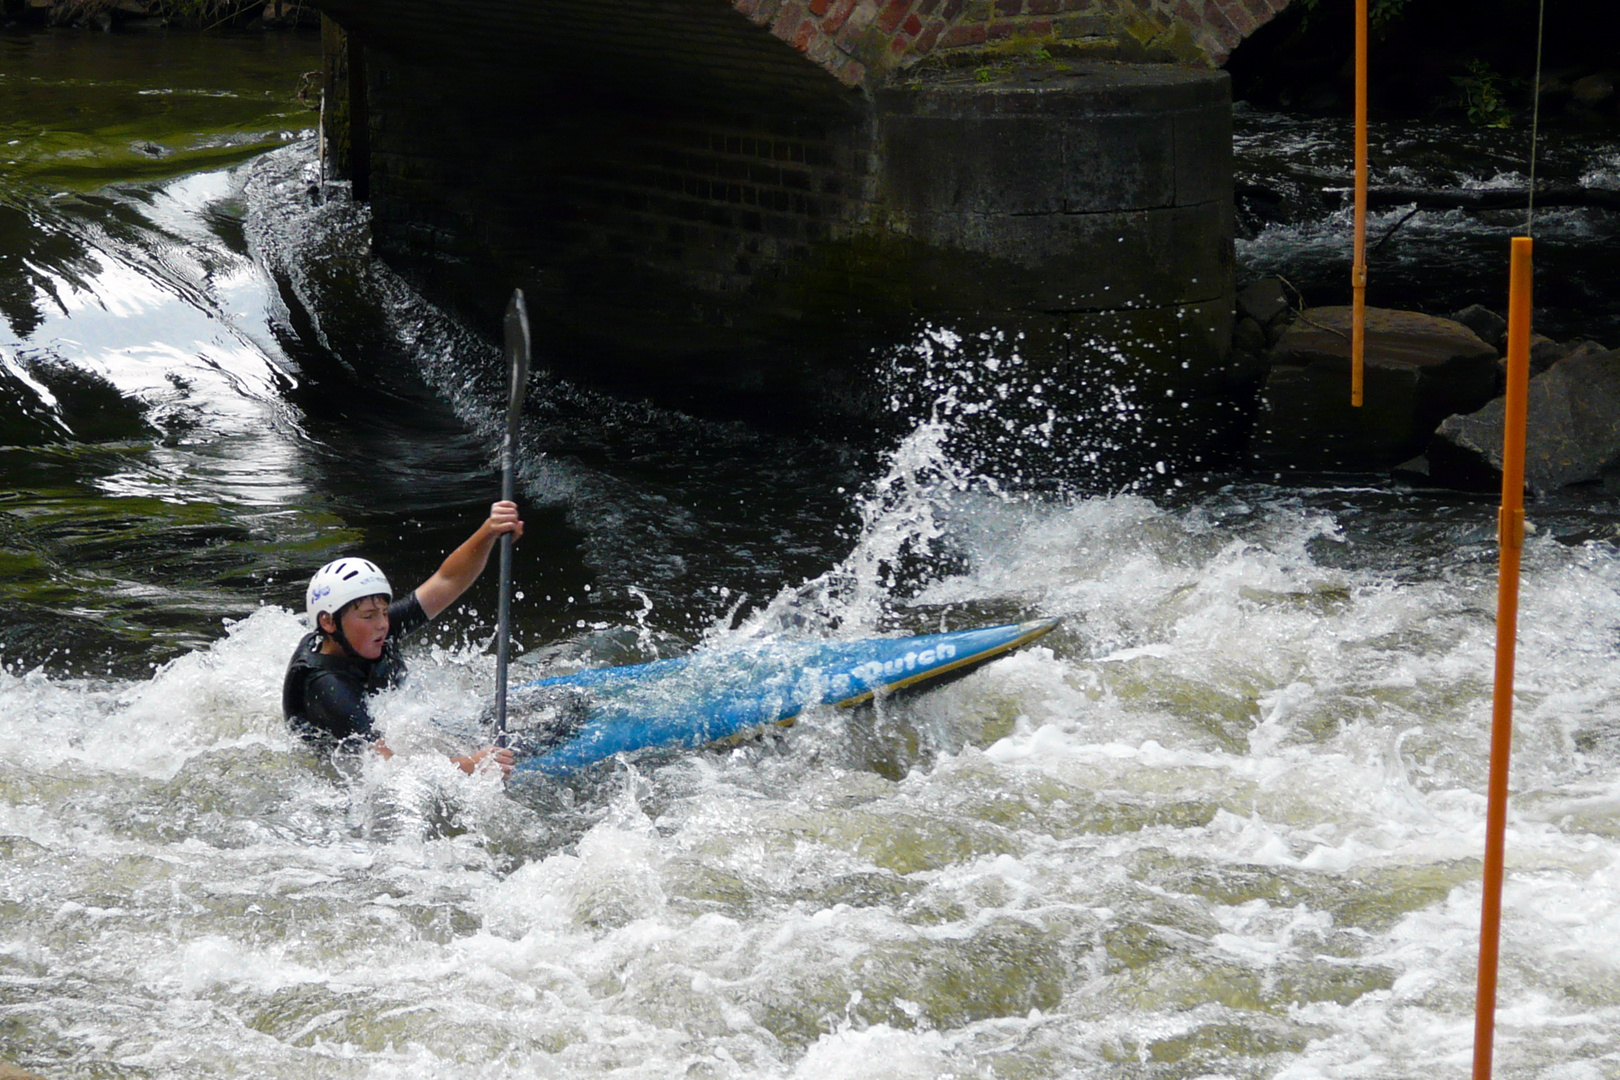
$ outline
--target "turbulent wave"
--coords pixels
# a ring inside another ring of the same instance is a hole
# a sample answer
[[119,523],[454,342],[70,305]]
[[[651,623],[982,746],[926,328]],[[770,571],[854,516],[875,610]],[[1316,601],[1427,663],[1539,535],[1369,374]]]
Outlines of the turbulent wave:
[[[139,681],[90,683],[15,671],[0,680],[0,831],[8,848],[7,1053],[25,1062],[203,1075],[228,1065],[261,1075],[356,1074],[823,1076],[1308,1074],[1356,1070],[1411,1077],[1459,1072],[1469,1048],[1493,601],[1488,558],[1423,562],[1424,547],[1484,554],[1485,539],[1456,529],[1364,561],[1345,547],[1366,537],[1311,500],[1277,490],[1229,488],[1168,506],[1137,495],[1015,498],[963,481],[925,428],[855,500],[864,523],[834,588],[811,583],[824,612],[863,626],[883,604],[918,613],[991,607],[1066,618],[1065,632],[937,691],[863,712],[816,712],[768,743],[611,766],[589,784],[532,792],[454,773],[426,714],[475,699],[488,657],[456,651],[421,658],[415,694],[381,703],[390,731],[420,737],[412,754],[328,773],[280,729],[275,702],[280,663],[299,627],[274,607],[232,626],[220,643]],[[1528,546],[1499,1065],[1515,1075],[1619,1054],[1609,990],[1617,961],[1601,944],[1615,915],[1614,633],[1620,626],[1620,566],[1610,545],[1536,536]],[[882,566],[907,544],[950,547],[950,566],[895,595]],[[1422,515],[1373,507],[1391,532]]]

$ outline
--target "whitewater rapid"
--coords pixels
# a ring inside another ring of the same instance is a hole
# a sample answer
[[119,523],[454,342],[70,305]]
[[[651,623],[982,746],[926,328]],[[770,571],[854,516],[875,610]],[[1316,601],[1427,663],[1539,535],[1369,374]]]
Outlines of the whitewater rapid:
[[[388,735],[416,752],[335,766],[318,761],[280,725],[279,674],[301,624],[272,604],[145,680],[100,682],[9,670],[0,681],[0,829],[8,861],[3,979],[12,1053],[25,1063],[173,1075],[536,1076],[1462,1076],[1471,1058],[1495,578],[1482,541],[1437,572],[1424,572],[1421,548],[1359,563],[1338,520],[1287,492],[1231,489],[1173,508],[1136,496],[1032,500],[948,487],[906,513],[932,521],[963,562],[906,601],[915,611],[996,607],[1066,620],[1061,634],[935,691],[861,711],[818,710],[787,731],[737,749],[617,762],[576,783],[547,789],[458,774],[439,751],[455,742],[432,718],[466,710],[488,685],[490,658],[470,648],[431,648],[416,658],[413,693],[379,706]],[[1505,906],[1497,1075],[1600,1077],[1620,1062],[1617,1031],[1615,637],[1620,618],[1620,568],[1609,545],[1535,537],[1528,543]]]
[[[41,385],[78,370],[134,415],[115,431],[85,426],[94,409],[15,391],[44,431],[64,417],[77,434],[3,449],[15,490],[0,519],[17,574],[6,609],[28,628],[0,656],[0,1057],[44,1076],[281,1077],[1464,1077],[1471,1062],[1495,604],[1494,505],[1357,477],[1310,486],[1164,474],[1090,495],[991,479],[958,423],[1006,385],[1017,343],[961,349],[949,328],[922,328],[910,358],[944,380],[898,444],[877,455],[617,402],[556,382],[537,390],[526,418],[518,620],[523,676],[761,636],[856,637],[1058,617],[1063,629],[946,686],[852,711],[812,710],[793,727],[732,748],[618,760],[568,782],[512,784],[456,771],[447,755],[472,746],[493,679],[487,595],[444,619],[411,650],[412,683],[376,703],[395,758],[321,758],[291,737],[279,717],[280,677],[301,629],[298,567],[362,544],[393,569],[425,576],[486,495],[500,396],[494,354],[368,259],[360,210],[309,200],[300,146],[227,171],[27,208],[42,278],[67,300],[0,343],[0,357]],[[1620,779],[1616,698],[1620,584],[1615,501],[1601,490],[1533,504],[1524,566],[1496,1075],[1581,1080],[1620,1072]],[[43,261],[64,236],[78,244],[59,264]]]

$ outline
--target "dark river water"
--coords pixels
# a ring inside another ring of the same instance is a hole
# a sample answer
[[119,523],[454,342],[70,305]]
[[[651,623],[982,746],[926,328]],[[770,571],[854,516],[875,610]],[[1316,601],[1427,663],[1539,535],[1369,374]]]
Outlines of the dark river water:
[[[655,655],[744,636],[852,637],[1060,616],[1058,634],[935,691],[854,711],[811,711],[793,728],[732,749],[614,762],[565,785],[462,776],[439,751],[469,746],[492,681],[493,574],[413,648],[412,682],[377,702],[395,759],[320,762],[281,725],[278,691],[309,572],[340,553],[367,553],[408,589],[474,526],[499,489],[500,358],[370,258],[367,215],[338,186],[314,195],[314,114],[295,98],[300,75],[319,66],[311,37],[0,33],[0,968],[0,1058],[50,1077],[1464,1077],[1470,1066],[1495,604],[1494,499],[1404,488],[1381,477],[1157,476],[1104,492],[1009,488],[964,459],[948,408],[902,420],[900,439],[719,424],[538,376],[524,416],[515,611],[519,675]],[[1525,560],[1497,1066],[1502,1077],[1608,1078],[1620,1060],[1620,497],[1605,483],[1536,502]],[[1238,254],[1245,276],[1280,273],[1322,303],[1346,274],[1348,133],[1341,123],[1239,111],[1237,148],[1246,198]],[[1504,296],[1511,214],[1375,214],[1375,302],[1442,312]],[[1538,217],[1538,330],[1620,344],[1615,213],[1556,209]],[[1503,134],[1409,123],[1379,130],[1374,160],[1396,183],[1510,185],[1523,167]],[[1540,176],[1620,188],[1616,143],[1554,125]],[[893,359],[951,365],[959,341],[936,326]]]

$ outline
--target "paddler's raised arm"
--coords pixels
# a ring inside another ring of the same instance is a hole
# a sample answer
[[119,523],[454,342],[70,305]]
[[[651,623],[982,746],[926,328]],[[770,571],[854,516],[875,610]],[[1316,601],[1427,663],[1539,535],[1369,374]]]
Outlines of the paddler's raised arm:
[[481,574],[500,536],[509,533],[516,539],[522,536],[523,525],[515,502],[499,501],[491,506],[490,515],[468,539],[446,557],[440,568],[416,589],[416,597],[428,619],[434,618],[454,603]]

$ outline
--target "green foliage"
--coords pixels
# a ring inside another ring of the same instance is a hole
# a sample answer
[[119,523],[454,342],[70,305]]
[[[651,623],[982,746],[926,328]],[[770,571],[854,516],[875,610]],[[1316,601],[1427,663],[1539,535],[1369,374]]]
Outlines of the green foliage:
[[1403,16],[1408,0],[1374,0],[1369,9],[1368,19],[1370,29],[1377,32],[1385,29],[1388,25],[1397,21]]
[[[148,0],[147,8],[153,14],[183,26],[198,27],[211,27],[234,21],[262,9],[265,0]],[[70,23],[115,8],[119,0],[56,0],[51,6],[51,21],[58,23]],[[301,0],[283,0],[289,14],[301,6]]]
[[[1384,32],[1405,15],[1409,0],[1369,0],[1368,21],[1369,29],[1376,33]],[[1307,23],[1318,7],[1320,0],[1296,0],[1305,9],[1305,20]]]
[[1478,126],[1502,128],[1511,126],[1512,119],[1503,90],[1503,79],[1486,61],[1477,58],[1469,62],[1466,75],[1452,77],[1451,81],[1459,89],[1464,107],[1471,122]]

